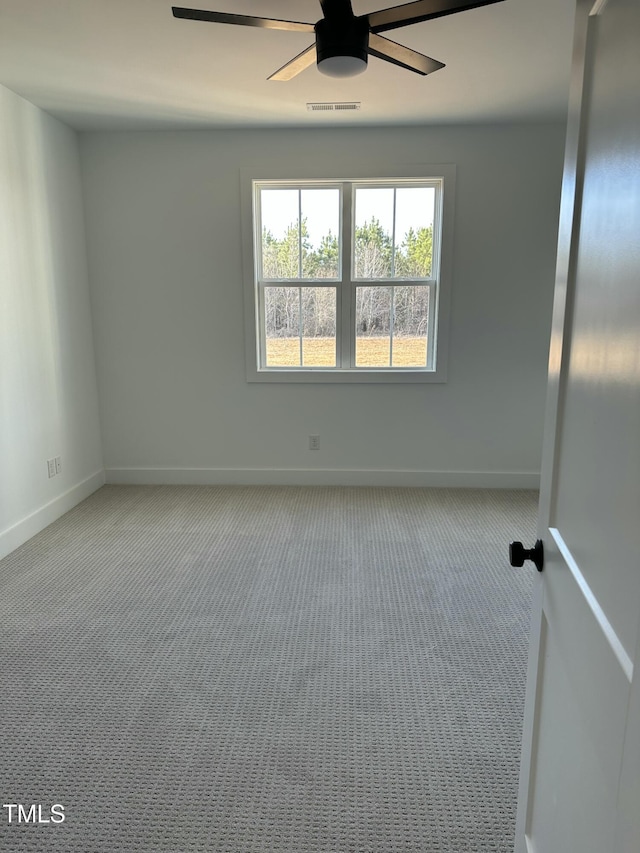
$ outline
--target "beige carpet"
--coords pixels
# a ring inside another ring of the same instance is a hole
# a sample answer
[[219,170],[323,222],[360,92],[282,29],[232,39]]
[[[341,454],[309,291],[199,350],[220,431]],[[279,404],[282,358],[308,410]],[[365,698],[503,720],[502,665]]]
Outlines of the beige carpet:
[[511,853],[513,839],[532,569],[514,570],[507,563],[508,541],[535,539],[536,493],[520,491],[265,487],[123,487],[107,486],[0,563],[0,795],[4,804],[41,805],[44,819],[54,803],[64,805],[64,823],[17,823],[17,808],[0,814],[0,850],[78,853],[145,853],[207,851],[214,853]]

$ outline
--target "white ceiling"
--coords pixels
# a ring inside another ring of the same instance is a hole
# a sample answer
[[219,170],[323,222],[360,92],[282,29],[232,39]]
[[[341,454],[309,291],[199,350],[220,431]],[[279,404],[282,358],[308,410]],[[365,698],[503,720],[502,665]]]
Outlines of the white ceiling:
[[[268,82],[266,77],[314,41],[308,34],[173,19],[170,0],[0,0],[0,83],[77,129],[205,128],[209,127],[427,124],[526,121],[559,118],[566,112],[573,23],[574,0],[511,0],[391,31],[384,35],[445,63],[447,67],[425,78],[372,57],[366,74],[346,80],[327,79],[313,66],[288,83]],[[319,0],[175,0],[173,4],[260,16],[314,22],[321,17]],[[306,110],[306,102],[360,101],[360,112],[312,113]],[[352,0],[356,15],[394,5],[393,0]]]

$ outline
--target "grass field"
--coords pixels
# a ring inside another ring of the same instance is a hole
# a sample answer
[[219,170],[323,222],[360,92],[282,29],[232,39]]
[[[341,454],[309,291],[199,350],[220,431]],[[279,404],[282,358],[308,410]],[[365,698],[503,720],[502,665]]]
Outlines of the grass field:
[[[393,342],[393,365],[389,361],[389,339],[384,337],[361,337],[356,339],[356,365],[360,367],[424,367],[426,363],[426,338],[396,337]],[[266,344],[267,366],[277,367],[300,366],[299,338],[268,338]],[[330,338],[303,338],[303,366],[324,367],[335,367],[335,340]]]

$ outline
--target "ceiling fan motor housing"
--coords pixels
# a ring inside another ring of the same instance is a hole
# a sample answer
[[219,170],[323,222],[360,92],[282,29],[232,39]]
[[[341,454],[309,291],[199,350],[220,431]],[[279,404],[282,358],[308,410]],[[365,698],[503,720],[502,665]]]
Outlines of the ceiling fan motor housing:
[[333,57],[353,57],[360,60],[366,64],[368,57],[369,29],[367,18],[352,17],[351,19],[343,19],[338,22],[333,20],[321,19],[315,25],[317,60],[318,64]]

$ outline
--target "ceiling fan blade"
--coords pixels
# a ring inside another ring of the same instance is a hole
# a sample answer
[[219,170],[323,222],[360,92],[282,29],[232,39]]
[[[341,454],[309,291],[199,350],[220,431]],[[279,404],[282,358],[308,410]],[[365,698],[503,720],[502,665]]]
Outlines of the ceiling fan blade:
[[241,25],[272,29],[306,32],[314,33],[314,25],[309,23],[288,21],[219,12],[210,11],[179,7],[171,7],[174,17],[183,19]]
[[416,0],[412,2],[370,13],[364,17],[368,18],[370,28],[372,32],[377,33],[464,11],[492,4],[503,0]]
[[368,52],[372,55],[424,76],[446,66],[440,62],[420,53],[374,33],[370,33]]
[[283,82],[288,81],[316,62],[316,45],[314,43],[291,60],[267,78],[269,80]]

